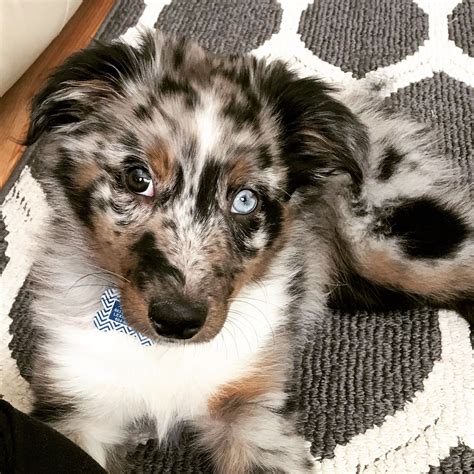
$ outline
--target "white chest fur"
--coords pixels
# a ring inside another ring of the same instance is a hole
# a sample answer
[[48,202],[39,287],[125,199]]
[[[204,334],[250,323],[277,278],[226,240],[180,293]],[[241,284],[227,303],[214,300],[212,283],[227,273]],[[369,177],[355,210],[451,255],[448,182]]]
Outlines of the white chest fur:
[[273,334],[283,322],[288,300],[286,288],[290,275],[286,274],[266,279],[262,284],[249,286],[243,289],[236,300],[232,303],[228,318],[222,331],[211,342],[200,344],[143,346],[133,337],[116,332],[103,333],[92,327],[92,314],[90,327],[75,327],[70,324],[55,328],[54,337],[44,349],[51,364],[49,371],[57,389],[80,406],[80,411],[86,416],[111,426],[122,427],[141,417],[155,419],[159,437],[163,438],[174,423],[184,420],[190,420],[206,414],[208,398],[223,384],[238,379],[258,362],[259,352],[273,343]]

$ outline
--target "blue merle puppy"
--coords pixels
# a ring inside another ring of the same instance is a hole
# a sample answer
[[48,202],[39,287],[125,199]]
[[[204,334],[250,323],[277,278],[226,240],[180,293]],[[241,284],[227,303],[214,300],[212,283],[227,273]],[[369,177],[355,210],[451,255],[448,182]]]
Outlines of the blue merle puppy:
[[[370,308],[421,300],[453,305],[474,295],[473,234],[474,218],[468,192],[456,184],[443,157],[435,155],[431,138],[421,125],[383,110],[365,97],[344,96],[316,78],[300,78],[282,62],[268,62],[245,56],[218,57],[189,42],[145,33],[135,46],[118,42],[94,46],[73,56],[53,74],[34,102],[27,144],[41,139],[38,153],[45,170],[43,179],[53,210],[44,246],[34,268],[37,283],[33,321],[41,335],[32,382],[36,400],[33,414],[76,442],[102,465],[111,469],[133,426],[146,419],[154,437],[165,441],[180,424],[189,424],[196,433],[196,441],[208,454],[217,473],[271,472],[310,473],[314,462],[307,443],[299,434],[290,396],[293,355],[327,315],[327,305]],[[118,288],[128,324],[155,343],[147,348],[121,332],[98,332],[92,321],[105,288]]]

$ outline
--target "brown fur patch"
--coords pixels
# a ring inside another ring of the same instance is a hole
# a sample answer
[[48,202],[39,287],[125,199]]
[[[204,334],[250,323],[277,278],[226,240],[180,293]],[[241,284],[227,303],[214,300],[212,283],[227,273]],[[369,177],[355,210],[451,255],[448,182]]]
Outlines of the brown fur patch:
[[240,378],[232,382],[221,387],[208,401],[208,408],[210,416],[215,419],[219,419],[227,423],[231,423],[244,414],[246,407],[250,406],[258,400],[268,394],[281,392],[284,388],[284,383],[288,367],[277,360],[277,356],[268,353],[261,356],[257,365],[253,367],[252,371]]
[[237,188],[243,185],[247,182],[249,176],[255,169],[253,162],[245,157],[239,157],[232,164],[229,170],[228,175],[228,183],[230,188],[233,189]]
[[359,255],[359,264],[362,275],[379,284],[386,285],[413,293],[441,299],[447,301],[462,293],[474,294],[474,265],[467,265],[451,261],[429,266],[420,262],[404,260],[395,257],[386,250],[367,248],[367,251]]
[[141,292],[130,284],[122,284],[120,289],[121,297],[121,304],[128,323],[139,332],[151,338],[156,337],[155,333],[148,318],[148,306],[145,301]]
[[167,186],[172,183],[175,171],[176,161],[171,149],[165,142],[160,141],[155,143],[155,145],[147,149],[146,153],[149,158],[150,166],[156,178],[162,186]]
[[92,161],[93,162],[86,162],[82,164],[79,168],[78,172],[74,175],[74,179],[77,184],[81,189],[85,188],[89,185],[96,179],[100,176],[101,170],[99,166],[96,162]]
[[131,263],[130,257],[127,249],[134,243],[134,235],[129,233],[121,233],[118,236],[115,232],[116,229],[113,221],[107,215],[101,214],[94,214],[92,218],[93,226],[91,232],[91,237],[94,241],[92,248],[95,257],[95,261],[103,268],[123,276],[126,272]]

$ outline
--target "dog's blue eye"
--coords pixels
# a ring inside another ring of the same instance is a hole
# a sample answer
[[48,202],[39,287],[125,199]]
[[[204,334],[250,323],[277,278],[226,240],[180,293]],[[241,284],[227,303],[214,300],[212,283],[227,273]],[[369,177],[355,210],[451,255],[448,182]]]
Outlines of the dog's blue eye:
[[232,205],[231,212],[237,214],[246,215],[252,213],[256,208],[258,204],[258,199],[256,195],[252,190],[245,189],[238,192],[235,196]]

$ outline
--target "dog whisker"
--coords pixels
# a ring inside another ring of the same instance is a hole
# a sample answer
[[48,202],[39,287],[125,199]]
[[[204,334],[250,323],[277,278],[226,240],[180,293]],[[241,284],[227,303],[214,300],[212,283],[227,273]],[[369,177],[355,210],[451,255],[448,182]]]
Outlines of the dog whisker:
[[109,270],[97,265],[91,264],[93,263],[88,263],[88,265],[101,271],[112,275],[128,283],[131,283],[130,280],[123,276],[115,272]]

